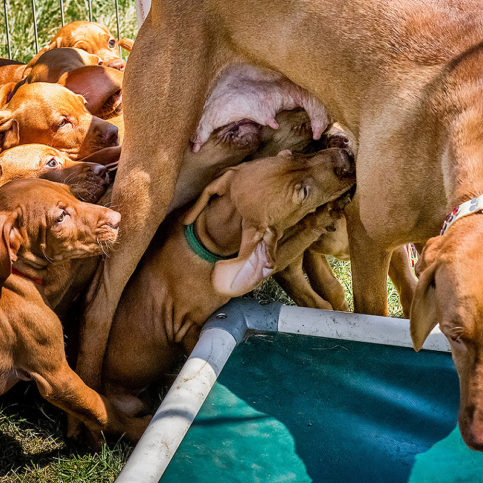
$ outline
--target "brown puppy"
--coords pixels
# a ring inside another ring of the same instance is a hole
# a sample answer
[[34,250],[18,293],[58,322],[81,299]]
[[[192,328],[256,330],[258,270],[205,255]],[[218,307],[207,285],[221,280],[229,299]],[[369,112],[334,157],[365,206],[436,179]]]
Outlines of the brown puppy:
[[99,56],[74,48],[55,48],[42,54],[35,63],[25,69],[23,81],[19,85],[23,83],[44,82],[59,83],[74,92],[83,95],[87,102],[86,107],[93,114],[103,119],[107,119],[120,114],[122,109],[121,91],[123,75],[121,71],[100,65],[102,62]]
[[0,281],[1,285],[0,308],[0,331],[2,335],[0,343],[0,394],[6,393],[18,380],[33,380],[44,398],[53,404],[83,420],[91,430],[119,433],[126,431],[129,437],[137,439],[144,428],[147,420],[135,420],[125,417],[101,396],[86,386],[78,376],[70,369],[65,358],[63,334],[61,322],[48,306],[62,289],[63,282],[55,268],[53,278],[50,268],[69,259],[94,256],[111,246],[116,239],[120,217],[118,213],[106,208],[80,202],[71,193],[67,186],[44,180],[34,179],[13,181],[0,188],[0,215],[3,235],[0,245]]
[[[124,83],[126,135],[112,201],[123,215],[123,246],[106,262],[97,295],[86,315],[86,333],[107,332],[123,289],[170,205],[185,149],[201,118],[203,106],[221,69],[231,62],[246,62],[278,71],[321,101],[332,117],[347,125],[359,141],[356,196],[347,208],[353,280],[355,311],[376,314],[387,314],[386,276],[393,248],[409,242],[424,242],[436,235],[447,213],[462,202],[482,192],[483,167],[481,95],[483,19],[481,15],[481,0],[454,1],[398,0],[356,0],[349,2],[315,0],[286,2],[249,0],[235,3],[213,0],[201,4],[182,0],[153,0],[151,9],[139,33],[130,57]],[[90,353],[83,344],[79,369],[93,383],[99,371],[99,345],[94,343]],[[458,250],[457,246],[444,243],[441,254]],[[480,440],[465,439],[468,444],[480,446]]]
[[9,149],[0,153],[0,187],[12,180],[24,178],[41,178],[70,185],[74,195],[80,200],[92,203],[96,203],[104,193],[109,183],[109,176],[105,166],[91,162],[73,161],[64,153],[46,145],[34,144],[26,144]]
[[[290,151],[283,151],[275,157],[260,159],[231,168],[207,186],[194,205],[171,218],[164,230],[160,231],[129,284],[120,304],[111,334],[103,373],[106,395],[123,410],[134,415],[141,409],[141,403],[135,396],[171,367],[176,353],[182,350],[189,354],[197,341],[200,330],[208,316],[232,297],[244,294],[258,285],[262,280],[283,267],[300,254],[299,238],[316,239],[334,219],[322,208],[313,213],[320,206],[336,198],[351,187],[354,182],[353,165],[344,150],[332,149],[309,156],[291,155]],[[210,254],[202,256],[191,247],[195,236]],[[189,271],[177,270],[174,266],[190,266]],[[137,302],[141,294],[144,301],[141,307]]]
[[93,116],[86,110],[84,98],[59,85],[39,82],[20,86],[11,99],[0,113],[0,147],[6,149],[20,144],[39,143],[49,145],[67,153],[73,159],[81,159],[102,148],[118,145],[117,127],[97,117]]
[[[118,44],[116,40],[105,26],[99,23],[83,21],[76,21],[63,26],[54,37],[48,46],[40,50],[38,54],[29,62],[28,66],[34,65],[41,54],[49,50],[62,47],[73,47],[86,51],[87,53],[99,56],[105,66],[123,70],[125,65],[124,61],[120,58]],[[131,47],[130,41],[124,38],[121,46],[127,50]]]

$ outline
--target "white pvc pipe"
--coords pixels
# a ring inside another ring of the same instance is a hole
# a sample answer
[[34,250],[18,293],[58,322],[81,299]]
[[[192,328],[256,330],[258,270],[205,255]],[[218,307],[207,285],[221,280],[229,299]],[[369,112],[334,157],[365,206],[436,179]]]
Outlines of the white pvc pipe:
[[228,332],[222,329],[211,328],[202,332],[200,338],[191,355],[185,364],[139,442],[133,451],[124,468],[117,479],[117,483],[157,483],[165,470],[210,391],[236,344],[234,337]]
[[[278,322],[278,331],[287,333],[355,341],[405,347],[413,347],[409,327],[409,320],[352,313],[322,310],[291,306],[282,306]],[[446,352],[450,352],[450,344],[437,326],[428,337],[422,349]]]

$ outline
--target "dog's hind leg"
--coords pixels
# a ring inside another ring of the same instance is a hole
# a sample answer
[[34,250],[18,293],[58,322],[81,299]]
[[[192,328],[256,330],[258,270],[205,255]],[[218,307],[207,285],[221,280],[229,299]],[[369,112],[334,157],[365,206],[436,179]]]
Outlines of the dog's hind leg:
[[120,244],[99,270],[95,282],[90,291],[90,299],[82,329],[77,370],[86,383],[95,389],[99,388],[102,362],[114,313],[124,287],[165,215],[172,197],[183,154],[200,117],[210,80],[214,76],[212,43],[196,12],[197,2],[185,1],[181,16],[174,5],[166,2],[161,12],[157,12],[154,6],[141,29],[126,67],[124,86],[125,137],[112,197],[112,207],[122,214]]

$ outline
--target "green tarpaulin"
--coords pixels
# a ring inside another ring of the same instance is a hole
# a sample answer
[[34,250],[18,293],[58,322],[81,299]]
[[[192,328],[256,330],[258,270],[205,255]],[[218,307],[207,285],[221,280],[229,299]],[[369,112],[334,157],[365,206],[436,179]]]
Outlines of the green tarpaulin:
[[464,445],[456,425],[459,396],[457,377],[450,354],[423,351],[418,354],[410,349],[309,337],[278,334],[252,337],[236,348],[215,386],[164,475],[162,482],[309,482],[476,482],[483,481],[483,454],[471,451]]

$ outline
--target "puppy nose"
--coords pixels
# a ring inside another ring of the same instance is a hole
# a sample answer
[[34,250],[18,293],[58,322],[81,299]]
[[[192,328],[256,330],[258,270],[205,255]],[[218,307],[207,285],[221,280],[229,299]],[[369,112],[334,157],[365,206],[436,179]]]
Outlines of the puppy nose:
[[107,224],[113,228],[116,229],[118,228],[121,220],[121,214],[118,212],[113,210],[109,210],[106,216],[106,224]]
[[336,158],[334,171],[337,176],[342,178],[347,177],[353,177],[355,174],[355,164],[353,159],[349,151],[345,149],[339,149]]
[[117,145],[119,142],[118,133],[118,129],[115,125],[108,123],[107,122],[108,125],[105,130],[104,132],[104,136],[108,145],[111,146]]
[[121,59],[116,59],[107,63],[106,66],[117,69],[118,70],[124,70],[125,66],[125,62]]
[[98,164],[94,164],[94,165],[92,168],[92,172],[97,176],[102,177],[106,174],[107,170],[105,166]]

